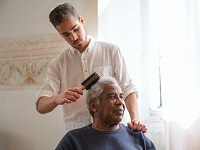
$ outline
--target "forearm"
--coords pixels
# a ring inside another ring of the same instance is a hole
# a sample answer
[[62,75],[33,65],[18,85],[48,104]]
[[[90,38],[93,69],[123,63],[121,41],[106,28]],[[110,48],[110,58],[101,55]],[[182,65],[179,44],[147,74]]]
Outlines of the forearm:
[[139,120],[138,107],[137,98],[136,93],[133,93],[129,94],[125,100],[126,107],[129,113],[131,120],[137,119],[138,120]]
[[37,111],[40,113],[44,114],[52,111],[58,106],[54,101],[54,95],[53,97],[49,97],[43,96],[45,97],[41,97],[36,104]]

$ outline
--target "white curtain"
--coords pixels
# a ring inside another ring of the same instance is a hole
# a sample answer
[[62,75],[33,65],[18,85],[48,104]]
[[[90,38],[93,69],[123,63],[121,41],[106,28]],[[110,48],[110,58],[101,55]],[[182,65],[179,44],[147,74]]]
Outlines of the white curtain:
[[155,109],[162,103],[162,107],[163,117],[166,122],[166,150],[200,150],[200,0],[101,0],[99,3],[99,22],[98,37],[100,40],[104,40],[116,43],[122,47],[122,51],[125,57],[131,76],[138,87],[140,94],[139,100],[140,116],[142,120],[148,119],[150,115],[149,109]]
[[158,47],[160,58],[161,86],[161,92],[163,104],[164,119],[166,120],[167,126],[167,149],[172,150],[200,150],[200,78],[200,0],[161,0],[157,5],[153,4],[150,6],[151,12],[157,13],[157,21],[153,20],[150,25],[155,26],[157,30],[153,30],[151,34],[157,31],[157,36],[154,40],[154,44],[159,46]]

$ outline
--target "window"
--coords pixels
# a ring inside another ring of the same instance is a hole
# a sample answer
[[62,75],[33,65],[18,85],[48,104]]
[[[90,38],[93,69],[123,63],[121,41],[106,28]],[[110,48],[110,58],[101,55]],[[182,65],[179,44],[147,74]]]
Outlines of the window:
[[[170,119],[179,120],[180,122],[184,120],[182,116],[183,114],[191,118],[191,115],[196,117],[199,105],[198,98],[200,97],[198,92],[200,84],[200,79],[197,77],[200,76],[200,63],[198,58],[200,55],[199,47],[200,33],[200,4],[198,0],[153,0],[149,1],[143,0],[107,0],[99,1],[99,10],[98,39],[116,43],[120,46],[125,58],[129,72],[134,82],[137,86],[140,94],[139,101],[139,105],[142,109],[141,114],[142,118],[146,118],[147,113],[150,108],[154,109],[162,106],[167,110],[167,114]],[[188,114],[184,113],[184,111],[189,105],[195,111]],[[177,108],[180,107],[180,103],[182,105],[180,113],[177,113]],[[189,99],[193,103],[187,103]]]
[[[115,43],[119,45],[123,54],[125,58],[129,73],[138,88],[139,92],[139,107],[143,108],[140,114],[140,118],[146,118],[146,115],[149,114],[149,107],[156,108],[160,105],[159,78],[158,63],[158,59],[153,58],[154,61],[149,64],[149,60],[152,56],[155,57],[156,53],[149,55],[148,32],[148,6],[140,0],[108,0],[106,1],[99,1],[99,14],[98,35],[98,39]],[[149,65],[154,68],[154,70],[150,69]],[[151,78],[151,80],[148,79]]]

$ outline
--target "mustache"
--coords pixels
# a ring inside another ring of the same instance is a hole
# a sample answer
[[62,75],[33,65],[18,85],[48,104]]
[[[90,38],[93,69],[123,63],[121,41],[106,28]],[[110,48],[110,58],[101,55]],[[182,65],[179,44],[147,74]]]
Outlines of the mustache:
[[121,110],[119,111],[124,111],[125,110],[125,106],[121,105],[116,107],[115,108],[114,110],[116,111]]

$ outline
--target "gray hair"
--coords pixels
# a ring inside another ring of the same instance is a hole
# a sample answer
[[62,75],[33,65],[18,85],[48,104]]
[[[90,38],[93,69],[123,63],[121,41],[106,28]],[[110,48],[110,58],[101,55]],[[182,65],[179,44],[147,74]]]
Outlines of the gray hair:
[[100,104],[100,95],[103,93],[104,87],[106,84],[114,84],[118,85],[118,82],[112,77],[104,77],[100,78],[97,82],[97,83],[92,86],[91,87],[88,91],[86,99],[86,103],[89,111],[92,116],[92,111],[90,109],[89,104],[92,99],[96,104]]
[[75,9],[71,4],[67,3],[63,3],[52,9],[49,15],[49,19],[53,26],[56,28],[56,26],[63,22],[67,17],[72,16],[77,20],[78,20],[79,16]]

